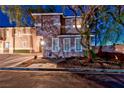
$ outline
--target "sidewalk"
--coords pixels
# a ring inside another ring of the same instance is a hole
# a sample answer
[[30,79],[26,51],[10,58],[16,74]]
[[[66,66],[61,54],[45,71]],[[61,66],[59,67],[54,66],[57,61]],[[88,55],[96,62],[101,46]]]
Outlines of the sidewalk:
[[21,67],[6,67],[4,68],[0,68],[1,72],[3,70],[4,71],[5,70],[9,71],[7,70],[11,71],[9,70],[16,71],[51,71],[51,72],[55,71],[59,71],[62,72],[60,71],[68,73],[69,72],[74,73],[89,74],[124,74],[124,70],[120,69],[103,69],[93,68],[95,69],[91,68],[33,68],[25,67],[27,68],[23,67],[25,68]]

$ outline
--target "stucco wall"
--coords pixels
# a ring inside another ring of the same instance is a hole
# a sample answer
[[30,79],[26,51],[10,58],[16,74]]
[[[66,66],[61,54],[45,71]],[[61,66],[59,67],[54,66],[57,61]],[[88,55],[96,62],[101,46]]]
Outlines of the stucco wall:
[[[0,52],[3,53],[9,53],[18,52],[16,51],[21,52],[21,51],[24,52],[28,52],[26,51],[31,52],[35,52],[36,48],[34,47],[37,46],[33,43],[36,42],[36,30],[34,28],[28,27],[13,27],[15,28],[11,27],[6,27],[8,28],[0,28],[0,30],[3,34],[4,33],[5,40],[1,40],[1,47],[2,47]],[[9,43],[8,48],[5,47],[7,47],[6,43]]]

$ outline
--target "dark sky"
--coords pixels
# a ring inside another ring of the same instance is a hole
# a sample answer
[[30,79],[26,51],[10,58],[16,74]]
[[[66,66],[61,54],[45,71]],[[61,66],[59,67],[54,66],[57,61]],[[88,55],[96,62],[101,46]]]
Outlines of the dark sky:
[[[17,25],[13,22],[14,23],[11,23],[9,22],[9,18],[8,15],[7,15],[0,10],[0,27],[9,27]],[[62,6],[60,5],[56,5],[55,8],[57,10],[54,10],[58,13],[61,13],[62,11]],[[73,14],[72,13],[69,9],[65,8],[67,9],[63,9],[65,10],[64,13],[65,16],[69,16]],[[46,8],[44,7],[48,7],[44,5],[43,7]],[[36,7],[35,5],[34,7]]]
[[15,26],[15,23],[10,24],[9,19],[9,17],[1,11],[0,12],[0,26],[3,27],[11,26]]
[[[4,13],[0,10],[0,27],[13,27],[13,26],[16,26],[15,22],[13,22],[11,23],[9,22],[9,16],[7,14]],[[69,9],[66,8],[64,9],[64,14],[65,16],[69,16],[73,14]],[[56,10],[55,10],[57,13],[62,13],[62,6],[60,5],[55,6],[55,8]],[[124,38],[123,37],[124,36],[124,33],[121,35],[119,43],[121,42],[122,43],[122,40],[124,44]],[[45,8],[45,7],[48,7],[44,5],[43,7]],[[36,5],[34,7],[36,7]],[[25,5],[24,7],[26,7]],[[28,21],[30,21],[29,19]],[[122,30],[123,31],[124,28]],[[29,6],[30,7],[30,6]],[[122,39],[123,39],[123,40]]]

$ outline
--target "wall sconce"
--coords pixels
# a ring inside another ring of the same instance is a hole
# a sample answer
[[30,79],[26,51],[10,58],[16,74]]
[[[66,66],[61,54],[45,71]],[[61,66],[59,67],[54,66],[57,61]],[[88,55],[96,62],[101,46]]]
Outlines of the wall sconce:
[[44,46],[45,44],[44,40],[41,40],[40,44],[42,45],[40,46]]

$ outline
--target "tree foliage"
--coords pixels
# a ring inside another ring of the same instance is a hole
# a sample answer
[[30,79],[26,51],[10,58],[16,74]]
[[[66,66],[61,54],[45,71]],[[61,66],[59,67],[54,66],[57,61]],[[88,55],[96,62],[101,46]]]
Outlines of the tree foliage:
[[[109,44],[109,43],[113,44],[117,44],[117,42],[121,39],[120,37],[123,32],[122,30],[124,26],[124,7],[122,6],[91,6],[82,6],[78,5],[80,6],[68,6],[68,7],[73,13],[75,17],[75,25],[76,29],[79,33],[81,36],[81,43],[85,49],[88,53],[89,58],[91,61],[92,57],[91,52],[90,52],[92,48],[91,47],[91,39],[90,35],[93,34],[94,34],[96,38],[96,42],[99,46],[103,46]],[[78,29],[76,22],[78,14],[82,17],[81,28],[82,29]]]
[[48,6],[45,8],[42,7],[44,6],[26,6],[20,5],[22,6],[17,5],[11,6],[13,5],[4,5],[0,6],[0,8],[2,12],[7,14],[9,16],[10,22],[10,23],[15,22],[16,24],[16,26],[32,26],[34,24],[34,20],[31,14],[31,13],[35,12],[36,13],[41,12],[39,13],[50,12],[54,12],[55,10],[55,6]]

